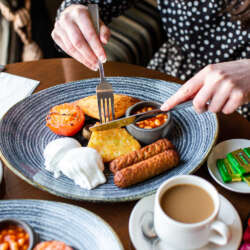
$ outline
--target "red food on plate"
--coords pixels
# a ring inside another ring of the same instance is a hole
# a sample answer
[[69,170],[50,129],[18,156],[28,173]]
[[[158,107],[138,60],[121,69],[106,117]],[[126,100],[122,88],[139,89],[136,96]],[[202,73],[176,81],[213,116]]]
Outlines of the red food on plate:
[[46,126],[47,126],[55,133],[59,135],[70,136],[72,136],[76,134],[83,127],[85,120],[85,116],[83,112],[80,108],[80,107],[75,104],[71,103],[66,103],[58,105],[50,109],[49,113],[46,118]]
[[38,244],[37,244],[33,250],[74,250],[71,247],[67,246],[64,242],[56,241],[45,241],[47,242],[42,242]]

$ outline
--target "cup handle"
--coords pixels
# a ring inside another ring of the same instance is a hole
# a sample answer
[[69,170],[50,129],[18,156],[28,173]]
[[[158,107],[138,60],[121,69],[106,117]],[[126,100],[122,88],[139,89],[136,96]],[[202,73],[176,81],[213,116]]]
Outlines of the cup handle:
[[218,220],[216,220],[211,224],[211,228],[212,232],[210,238],[209,237],[209,242],[216,243],[214,244],[221,245],[225,245],[227,244],[229,240],[231,235],[229,227],[224,223]]

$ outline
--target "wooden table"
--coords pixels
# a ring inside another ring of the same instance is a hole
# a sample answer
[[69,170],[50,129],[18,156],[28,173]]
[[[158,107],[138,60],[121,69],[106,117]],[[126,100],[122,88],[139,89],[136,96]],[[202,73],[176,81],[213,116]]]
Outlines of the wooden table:
[[[97,214],[110,224],[119,236],[126,250],[133,249],[128,232],[128,223],[130,214],[136,202],[117,203],[113,204],[107,203],[97,203],[73,201],[54,196],[48,193],[35,188],[14,175],[10,170],[4,167],[4,180],[1,189],[1,198],[6,199],[19,199],[24,198],[60,201],[81,206]],[[7,65],[7,72],[34,79],[39,80],[40,84],[36,90],[39,91],[57,84],[88,78],[98,77],[98,73],[90,71],[86,67],[71,59],[50,59],[31,62],[19,63]],[[226,116],[222,114],[219,114],[220,131],[218,141],[235,138],[243,138],[250,139],[250,123],[235,112],[234,114]],[[106,76],[130,76],[154,78],[170,81],[182,82],[179,80],[156,71],[149,70],[145,68],[127,64],[110,62],[104,65]],[[205,164],[195,173],[206,179],[216,186],[219,192],[232,202],[232,203],[238,211],[242,220],[244,220],[250,211],[250,195],[237,194],[229,191],[216,184],[210,176],[208,172]]]

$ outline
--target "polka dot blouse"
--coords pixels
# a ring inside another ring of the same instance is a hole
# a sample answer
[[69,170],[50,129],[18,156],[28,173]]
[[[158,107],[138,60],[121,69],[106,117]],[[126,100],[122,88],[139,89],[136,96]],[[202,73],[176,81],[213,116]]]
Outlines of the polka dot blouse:
[[[148,68],[158,70],[179,78],[183,80],[187,80],[204,67],[209,64],[235,60],[246,58],[250,58],[250,29],[246,30],[242,29],[241,21],[231,21],[230,14],[223,12],[223,0],[157,0],[158,6],[164,29],[166,33],[166,41],[155,54],[148,64]],[[100,16],[105,23],[109,23],[113,17],[119,16],[135,2],[131,0],[123,0],[119,1],[113,0],[94,1],[80,0],[64,0],[58,11],[58,16],[67,7],[72,4],[86,4],[90,2],[98,3],[100,8]],[[250,119],[250,104],[242,106],[239,111],[244,117]]]

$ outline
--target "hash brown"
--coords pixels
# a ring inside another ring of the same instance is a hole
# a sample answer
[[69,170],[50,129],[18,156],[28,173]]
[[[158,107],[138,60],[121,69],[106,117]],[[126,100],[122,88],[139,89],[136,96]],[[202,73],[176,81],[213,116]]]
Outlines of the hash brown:
[[100,153],[102,157],[104,162],[109,162],[122,155],[124,155],[136,150],[140,149],[141,147],[138,141],[129,134],[126,129],[122,128],[114,128],[116,129],[111,129],[103,131],[96,131],[92,132],[88,145],[88,147],[94,148],[95,149]]

